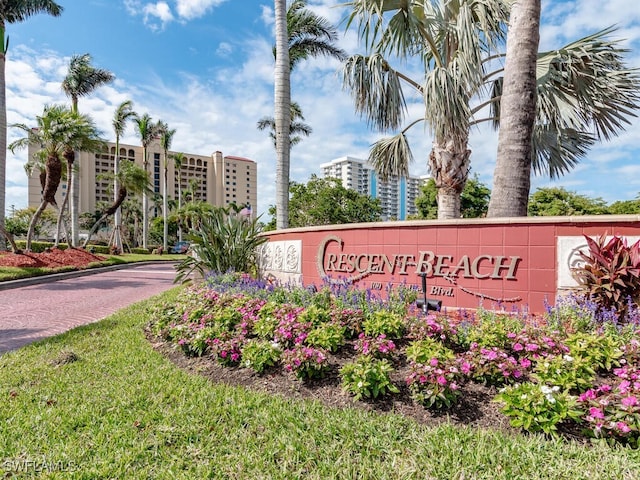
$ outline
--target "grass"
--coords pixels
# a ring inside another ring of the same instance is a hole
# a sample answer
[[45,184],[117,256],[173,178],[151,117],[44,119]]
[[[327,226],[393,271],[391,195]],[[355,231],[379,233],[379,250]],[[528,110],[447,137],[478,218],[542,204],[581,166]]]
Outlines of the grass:
[[[152,254],[124,254],[122,255],[104,255],[106,260],[99,262],[91,263],[87,268],[93,268],[105,266],[148,261],[179,261],[185,258],[185,255],[173,254],[156,255]],[[68,266],[52,268],[36,267],[4,267],[0,266],[0,282],[50,274],[73,271],[77,270],[77,268]]]
[[175,301],[179,286],[157,298],[127,308],[105,320],[0,356],[0,471],[7,479],[21,467],[20,478],[71,479],[143,478],[322,479],[629,479],[640,478],[640,450],[596,444],[585,445],[533,435],[511,436],[504,433],[446,425],[431,429],[395,414],[379,415],[356,409],[331,409],[314,402],[293,400],[214,384],[200,376],[183,372],[153,350],[143,335],[143,327],[149,320],[147,310],[156,301]]

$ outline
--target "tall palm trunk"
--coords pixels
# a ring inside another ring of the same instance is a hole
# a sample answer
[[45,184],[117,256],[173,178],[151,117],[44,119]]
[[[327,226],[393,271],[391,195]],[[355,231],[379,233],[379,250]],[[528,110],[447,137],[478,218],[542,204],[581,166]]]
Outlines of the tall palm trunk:
[[168,193],[167,189],[168,177],[168,169],[166,163],[166,157],[165,160],[165,164],[163,170],[163,234],[163,252],[167,253],[168,249]]
[[43,191],[43,198],[39,206],[30,222],[27,234],[26,243],[26,250],[31,251],[31,242],[35,231],[35,227],[42,213],[49,204],[56,206],[55,194],[58,188],[61,179],[62,171],[62,164],[57,155],[50,155],[46,161],[45,170],[46,174],[45,185]]
[[429,168],[438,190],[437,198],[438,204],[438,219],[455,219],[461,217],[461,194],[469,174],[471,150],[466,148],[467,142],[460,143],[451,140],[441,143],[434,143],[429,158]]
[[[0,20],[0,30],[1,34],[0,39],[0,128],[0,226],[4,231],[5,223],[5,205],[6,183],[6,163],[7,141],[7,127],[5,71],[6,55],[7,47],[5,43],[5,22]],[[6,246],[5,238],[0,235],[0,251],[5,250]]]
[[290,95],[290,67],[288,45],[288,37],[286,19],[286,0],[274,0],[275,6],[276,54],[274,77],[274,99],[275,105],[276,147],[277,162],[276,167],[276,225],[278,229],[288,228],[290,154]]
[[[114,213],[114,231],[113,246],[118,253],[123,253],[123,247],[121,227],[122,222],[120,217],[122,216],[120,206],[121,202],[119,203]],[[117,200],[120,189],[118,178],[119,164],[120,159],[119,156],[119,137],[116,137],[116,152],[114,162],[114,185],[115,203]]]
[[526,216],[529,196],[532,159],[532,138],[536,113],[536,69],[539,34],[541,0],[517,0],[512,7],[507,42],[503,89],[501,101],[497,159],[494,174],[493,187],[488,210],[488,217]]
[[109,216],[114,215],[119,211],[120,207],[126,198],[127,196],[127,189],[124,187],[120,187],[116,194],[116,198],[114,202],[103,214],[94,224],[88,234],[86,239],[83,244],[84,249],[88,245],[89,241],[98,229],[99,227]]
[[[143,248],[146,249],[148,248],[148,244],[149,214],[149,203],[148,194],[144,190],[142,199],[143,221],[142,232]],[[148,174],[148,168],[147,149],[145,146],[143,149],[143,163],[145,174]]]
[[65,150],[64,155],[67,165],[67,172],[66,193],[64,197],[63,202],[58,213],[56,229],[56,236],[54,246],[58,247],[61,235],[61,228],[64,224],[66,240],[69,246],[73,246],[72,241],[69,237],[64,220],[64,214],[69,203],[71,179],[71,173],[73,170],[75,155],[74,150]]

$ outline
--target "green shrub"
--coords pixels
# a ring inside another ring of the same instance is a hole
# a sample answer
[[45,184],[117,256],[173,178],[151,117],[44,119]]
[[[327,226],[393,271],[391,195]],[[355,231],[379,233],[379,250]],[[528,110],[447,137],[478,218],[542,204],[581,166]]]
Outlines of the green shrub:
[[345,364],[340,370],[340,376],[342,380],[342,387],[345,391],[354,395],[356,400],[366,397],[374,399],[389,393],[398,393],[399,389],[392,383],[389,374],[394,370],[388,360],[375,358],[367,355],[359,355],[355,361]]
[[322,348],[334,352],[345,342],[345,329],[346,328],[334,323],[323,323],[310,330],[305,341],[309,345]]
[[406,349],[406,356],[408,360],[420,363],[428,363],[432,358],[436,358],[440,360],[452,359],[456,356],[453,351],[446,347],[439,341],[429,338],[422,339],[411,342]]
[[258,373],[263,373],[266,368],[274,366],[277,364],[282,353],[279,347],[270,341],[257,339],[253,339],[246,342],[242,350],[242,365],[252,369]]
[[562,356],[558,355],[539,360],[534,367],[534,371],[531,376],[541,384],[553,385],[559,387],[564,391],[572,391],[583,392],[592,386],[596,377],[596,373],[589,360],[579,356],[564,355]]
[[136,247],[130,249],[131,253],[140,254],[149,254],[152,252],[148,249]]
[[378,310],[369,314],[363,322],[363,329],[365,334],[372,337],[381,335],[383,334],[390,338],[394,338],[396,339],[402,337],[406,328],[403,316],[397,313],[386,310]]
[[576,408],[576,398],[556,386],[552,387],[542,384],[528,382],[513,386],[506,387],[496,396],[496,400],[503,404],[502,412],[510,418],[511,425],[532,432],[542,432],[552,435],[557,435],[557,425],[571,419],[576,420],[580,418],[582,412]]
[[569,347],[570,355],[577,358],[583,358],[590,365],[599,370],[609,370],[613,367],[619,365],[619,359],[622,357],[623,353],[620,347],[622,343],[615,333],[610,331],[607,333],[590,333],[578,332],[570,335],[565,339],[564,343]]

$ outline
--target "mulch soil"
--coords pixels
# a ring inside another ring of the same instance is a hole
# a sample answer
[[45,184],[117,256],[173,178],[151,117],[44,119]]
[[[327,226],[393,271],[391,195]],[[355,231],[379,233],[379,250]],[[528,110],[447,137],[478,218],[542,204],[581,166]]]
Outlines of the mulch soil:
[[57,248],[53,248],[41,253],[37,253],[29,252],[17,254],[9,252],[0,252],[0,266],[7,267],[37,267],[56,268],[68,266],[79,268],[83,268],[91,263],[102,261],[105,257],[92,254],[83,249],[69,248],[64,250]]
[[260,375],[249,368],[222,366],[209,356],[199,357],[187,357],[179,349],[148,332],[147,337],[154,348],[178,367],[190,373],[203,376],[214,383],[245,388],[249,390],[278,396],[285,398],[315,400],[330,408],[358,408],[382,415],[390,413],[400,414],[428,426],[436,426],[445,423],[495,430],[514,435],[521,431],[510,426],[508,418],[500,412],[500,405],[492,400],[497,393],[497,388],[473,383],[469,383],[461,387],[461,395],[456,405],[449,410],[433,411],[413,402],[404,381],[409,368],[405,365],[395,365],[396,369],[391,378],[394,384],[399,387],[401,393],[389,395],[382,399],[357,401],[349,394],[342,391],[338,370],[345,363],[353,359],[352,346],[347,344],[335,354],[329,354],[332,369],[324,378],[304,381],[298,379],[279,368],[272,368]]

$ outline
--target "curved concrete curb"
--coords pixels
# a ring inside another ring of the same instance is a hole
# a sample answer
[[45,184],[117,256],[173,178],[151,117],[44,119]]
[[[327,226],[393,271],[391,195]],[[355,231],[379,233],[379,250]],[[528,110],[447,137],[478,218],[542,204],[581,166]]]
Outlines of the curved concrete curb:
[[60,280],[85,276],[105,272],[146,265],[168,263],[178,263],[168,260],[166,261],[152,261],[136,262],[100,267],[90,268],[79,270],[42,275],[21,279],[0,282],[0,291],[45,283],[54,282]]

